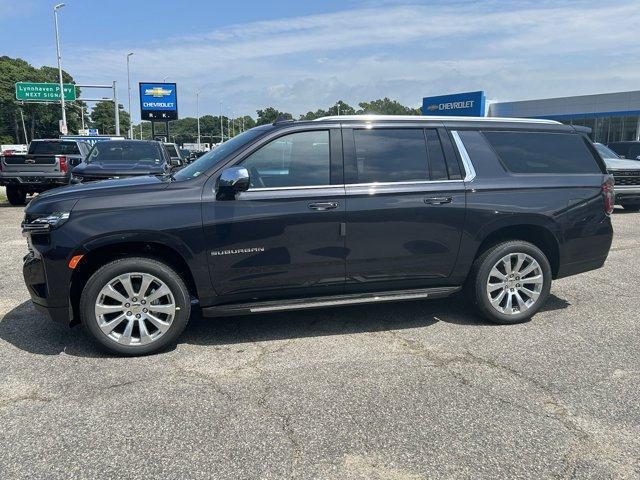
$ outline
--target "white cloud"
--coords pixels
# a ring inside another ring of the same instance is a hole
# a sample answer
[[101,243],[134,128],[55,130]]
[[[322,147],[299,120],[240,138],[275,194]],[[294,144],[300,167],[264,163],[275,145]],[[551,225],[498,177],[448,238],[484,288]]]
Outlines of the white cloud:
[[417,106],[422,96],[471,89],[486,89],[491,96],[516,99],[637,88],[640,68],[629,61],[640,53],[634,33],[640,23],[640,7],[637,1],[627,2],[526,2],[456,2],[445,4],[399,5],[395,2],[332,13],[233,25],[197,35],[183,36],[151,44],[110,49],[69,47],[75,54],[66,58],[65,66],[81,81],[92,82],[116,79],[125,87],[124,59],[127,52],[133,50],[132,69],[135,80],[154,80],[169,74],[170,80],[178,82],[182,114],[194,114],[194,90],[202,89],[201,108],[216,112],[220,99],[241,113],[254,113],[255,109],[271,104],[297,114],[328,105],[339,98],[352,102],[387,96]]

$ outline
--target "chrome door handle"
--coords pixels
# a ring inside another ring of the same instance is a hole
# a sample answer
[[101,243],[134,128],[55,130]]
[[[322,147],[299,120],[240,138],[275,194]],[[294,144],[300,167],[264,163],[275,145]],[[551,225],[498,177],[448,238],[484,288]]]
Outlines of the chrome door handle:
[[339,203],[337,202],[318,202],[316,203],[312,203],[308,205],[308,208],[314,210],[319,211],[323,211],[335,209],[339,207]]
[[438,205],[452,203],[452,197],[431,197],[429,198],[424,198],[424,203],[430,205]]

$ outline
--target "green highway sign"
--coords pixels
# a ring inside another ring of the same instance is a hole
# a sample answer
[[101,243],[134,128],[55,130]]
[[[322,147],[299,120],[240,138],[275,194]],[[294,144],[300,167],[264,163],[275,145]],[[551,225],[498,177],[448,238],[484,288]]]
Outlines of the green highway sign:
[[[17,82],[15,85],[16,93],[16,99],[20,101],[24,101],[53,102],[60,101],[60,84],[53,83]],[[64,84],[64,97],[65,101],[71,101],[76,100],[76,92],[74,84]]]

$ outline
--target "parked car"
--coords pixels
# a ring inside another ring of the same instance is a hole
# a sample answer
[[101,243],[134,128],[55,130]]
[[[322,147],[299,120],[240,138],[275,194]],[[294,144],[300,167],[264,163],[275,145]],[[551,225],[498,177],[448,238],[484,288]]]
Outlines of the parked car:
[[640,160],[640,141],[621,141],[619,142],[613,142],[607,143],[607,146],[615,152],[622,158],[633,160]]
[[136,176],[165,174],[170,171],[172,163],[165,149],[159,141],[130,140],[98,141],[91,149],[85,161],[74,168],[72,172],[72,183],[82,183],[100,180],[113,179]]
[[0,185],[5,186],[8,200],[13,205],[24,205],[27,195],[42,192],[57,187],[70,184],[70,170],[84,159],[90,148],[84,141],[52,139],[37,139],[30,143],[27,154],[19,154],[3,155],[0,161]]
[[481,315],[496,323],[509,324],[526,321],[546,303],[552,280],[599,268],[606,260],[612,239],[613,182],[592,144],[572,127],[546,120],[438,117],[339,116],[301,122],[285,121],[253,128],[233,138],[171,176],[147,176],[58,189],[37,197],[27,208],[23,228],[31,250],[24,263],[24,277],[34,303],[53,318],[68,324],[82,323],[100,345],[124,355],[148,354],[175,342],[187,324],[193,303],[198,303],[204,316],[282,312],[288,310],[446,297],[463,290]]
[[163,143],[171,159],[174,166],[178,167],[182,166],[186,163],[181,151],[178,146],[174,143]]
[[621,158],[612,150],[608,147],[600,143],[593,144],[605,162],[608,172],[614,177],[615,183],[614,191],[615,191],[616,204],[621,205],[625,210],[640,211],[640,162],[636,160],[629,160]]

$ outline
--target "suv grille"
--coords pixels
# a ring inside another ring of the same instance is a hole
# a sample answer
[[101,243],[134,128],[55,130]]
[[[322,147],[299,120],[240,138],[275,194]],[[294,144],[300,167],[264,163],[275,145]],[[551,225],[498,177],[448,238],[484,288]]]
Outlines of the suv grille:
[[610,172],[613,176],[615,180],[615,185],[640,185],[640,169],[638,170],[614,170]]

